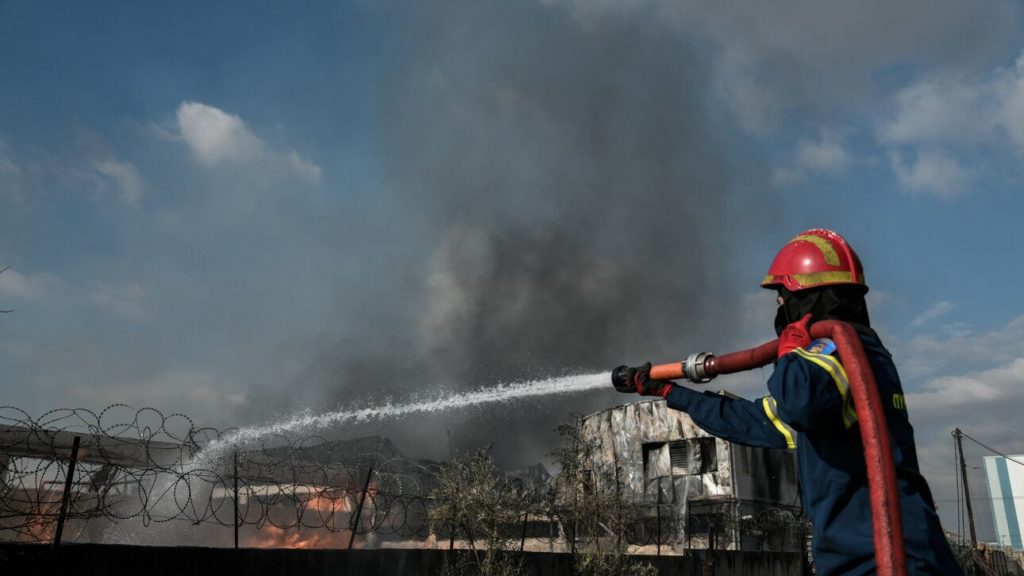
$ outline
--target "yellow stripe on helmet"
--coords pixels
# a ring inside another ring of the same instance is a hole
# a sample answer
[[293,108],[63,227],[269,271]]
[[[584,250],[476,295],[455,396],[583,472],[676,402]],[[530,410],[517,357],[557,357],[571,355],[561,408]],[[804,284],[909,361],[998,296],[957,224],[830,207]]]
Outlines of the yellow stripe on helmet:
[[[794,274],[790,276],[800,287],[808,287],[832,283],[854,283],[852,274],[848,271],[824,271],[804,274]],[[781,283],[781,277],[769,274],[762,279],[761,285],[763,286]],[[865,283],[863,274],[859,274],[856,283],[864,285]]]
[[[854,283],[853,276],[850,271],[825,271],[805,274],[795,274],[791,276],[800,286],[816,285],[828,283]],[[863,274],[859,274],[857,280],[857,284],[864,284]]]
[[827,240],[819,236],[806,234],[795,237],[791,242],[804,241],[814,244],[821,252],[827,264],[831,266],[840,266],[839,256],[832,244]]

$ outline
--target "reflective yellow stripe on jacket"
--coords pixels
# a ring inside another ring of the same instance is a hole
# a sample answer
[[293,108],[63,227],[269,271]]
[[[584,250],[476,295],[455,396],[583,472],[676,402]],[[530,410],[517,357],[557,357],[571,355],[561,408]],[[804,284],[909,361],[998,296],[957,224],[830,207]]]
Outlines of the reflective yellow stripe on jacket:
[[777,412],[777,402],[772,396],[767,396],[762,399],[762,407],[769,419],[778,431],[785,437],[787,448],[791,449],[796,447],[795,438],[796,432],[778,417]]
[[828,372],[834,381],[837,387],[842,400],[841,410],[845,427],[850,428],[858,419],[849,394],[849,384],[845,370],[835,357],[829,355],[815,354],[803,349],[796,349],[793,351],[803,358],[819,366]]

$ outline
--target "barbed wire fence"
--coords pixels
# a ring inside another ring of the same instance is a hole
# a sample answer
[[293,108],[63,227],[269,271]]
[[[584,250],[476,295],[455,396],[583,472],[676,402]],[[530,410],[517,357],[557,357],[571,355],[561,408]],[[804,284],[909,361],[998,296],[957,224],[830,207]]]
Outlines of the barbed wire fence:
[[[35,418],[15,407],[0,406],[0,542],[53,543],[74,542],[282,547],[390,547],[457,548],[473,541],[444,526],[432,526],[428,518],[443,463],[407,459],[383,437],[340,440],[318,435],[295,437],[275,435],[208,457],[203,450],[213,444],[229,443],[235,430],[196,426],[188,416],[117,404],[98,412],[82,409],[53,410]],[[649,506],[622,537],[639,553],[670,553],[687,548],[714,548],[746,539],[746,545],[775,550],[789,549],[809,531],[805,517],[789,510],[767,508],[742,518],[728,507],[681,516],[671,506]],[[568,551],[582,537],[567,520],[569,514],[555,506],[530,506],[506,529],[520,539],[520,550]]]

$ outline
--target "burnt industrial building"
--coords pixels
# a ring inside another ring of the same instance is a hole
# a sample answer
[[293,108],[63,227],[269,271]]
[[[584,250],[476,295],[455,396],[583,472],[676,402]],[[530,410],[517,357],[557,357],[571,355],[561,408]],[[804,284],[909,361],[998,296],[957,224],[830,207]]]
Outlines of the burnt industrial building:
[[[682,548],[714,548],[738,550],[801,550],[805,533],[799,500],[795,451],[744,446],[712,436],[697,426],[686,413],[669,408],[661,399],[628,404],[607,409],[581,418],[579,426],[582,449],[590,453],[584,455],[592,464],[595,481],[613,485],[623,498],[643,510],[649,520],[658,520],[659,529],[675,533],[662,535],[662,540],[678,542]],[[666,524],[665,515],[673,519]]]

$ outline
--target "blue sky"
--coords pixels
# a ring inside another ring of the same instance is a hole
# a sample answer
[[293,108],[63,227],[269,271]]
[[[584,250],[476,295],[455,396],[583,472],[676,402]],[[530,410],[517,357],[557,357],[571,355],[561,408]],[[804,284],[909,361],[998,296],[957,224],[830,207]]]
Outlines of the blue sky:
[[[302,407],[322,408],[421,391],[466,389],[490,382],[667,357],[699,348],[724,351],[771,338],[773,305],[755,286],[780,245],[804,228],[829,226],[848,236],[866,264],[874,322],[895,354],[904,378],[925,469],[941,501],[953,493],[948,432],[955,425],[1012,453],[1024,452],[1016,412],[1024,400],[1024,307],[1019,300],[1024,244],[1016,239],[1024,147],[1024,43],[1020,42],[1021,8],[1014,2],[865,2],[843,7],[793,0],[771,8],[749,1],[723,8],[694,2],[547,0],[515,3],[316,2],[295,6],[261,2],[168,4],[0,2],[0,267],[0,307],[16,310],[0,318],[0,401],[35,413],[66,405],[99,409],[115,401],[187,413],[203,424],[231,427]],[[471,413],[380,428],[429,457],[441,457],[445,427],[485,443],[517,420],[524,430],[514,447],[495,447],[507,462],[541,460],[559,419],[623,401],[611,393],[498,415]],[[753,396],[762,384],[750,377],[720,384]]]

